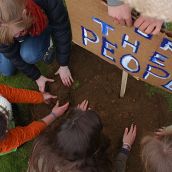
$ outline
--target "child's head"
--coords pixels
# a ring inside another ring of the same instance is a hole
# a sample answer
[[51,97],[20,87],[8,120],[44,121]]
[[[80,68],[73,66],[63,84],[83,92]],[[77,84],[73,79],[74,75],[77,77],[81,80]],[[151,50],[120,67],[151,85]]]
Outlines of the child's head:
[[141,153],[142,161],[146,170],[146,172],[171,172],[172,170],[172,137],[168,136],[165,136],[159,139],[152,136],[147,136],[143,138],[141,143],[142,145],[142,151]]
[[0,139],[3,139],[8,129],[8,123],[12,118],[12,109],[11,104],[7,99],[0,95]]
[[101,120],[100,119],[96,112],[92,111],[88,110],[90,111],[73,110],[70,115],[72,115],[72,117],[66,120],[61,126],[59,131],[56,135],[54,144],[61,152],[65,157],[66,159],[74,161],[75,160],[84,159],[84,158],[92,156],[97,150],[99,146],[101,134],[102,126]]
[[24,30],[30,27],[32,22],[32,19],[25,9],[26,4],[26,0],[0,0],[0,39],[0,43],[4,44],[8,44],[13,42],[14,38],[15,35]]
[[31,155],[29,168],[31,172],[33,167],[35,169],[39,169],[38,165],[39,157],[42,156],[44,165],[41,169],[47,171],[52,172],[54,168],[57,164],[59,165],[63,164],[61,168],[65,171],[77,172],[81,170],[83,172],[87,171],[91,172],[96,171],[109,171],[110,166],[109,161],[106,155],[106,150],[109,145],[108,139],[103,136],[102,131],[103,126],[100,119],[96,112],[90,110],[86,111],[82,111],[78,109],[74,109],[69,114],[69,118],[64,121],[57,130],[49,131],[45,132],[42,136],[38,137],[38,138],[34,144],[36,147],[33,148],[32,157]]

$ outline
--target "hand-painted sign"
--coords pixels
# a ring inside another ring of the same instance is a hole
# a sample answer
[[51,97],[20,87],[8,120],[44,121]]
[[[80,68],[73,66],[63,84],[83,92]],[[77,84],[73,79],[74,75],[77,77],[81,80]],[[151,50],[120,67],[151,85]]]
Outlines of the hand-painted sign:
[[141,79],[146,82],[164,89],[172,93],[172,39],[163,34],[155,36],[149,35],[142,32],[136,28],[133,27],[131,28],[115,25],[112,20],[107,14],[107,7],[100,3],[100,0],[66,0],[67,6],[71,22],[73,37],[73,41],[84,48],[94,53],[105,60],[115,65],[121,69],[126,71],[130,74]]

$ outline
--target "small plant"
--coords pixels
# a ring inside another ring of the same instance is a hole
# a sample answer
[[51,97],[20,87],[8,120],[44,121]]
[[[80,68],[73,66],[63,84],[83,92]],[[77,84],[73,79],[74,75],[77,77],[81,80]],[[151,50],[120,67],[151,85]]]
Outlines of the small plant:
[[73,84],[72,89],[75,90],[79,88],[80,87],[80,83],[79,80],[76,80]]

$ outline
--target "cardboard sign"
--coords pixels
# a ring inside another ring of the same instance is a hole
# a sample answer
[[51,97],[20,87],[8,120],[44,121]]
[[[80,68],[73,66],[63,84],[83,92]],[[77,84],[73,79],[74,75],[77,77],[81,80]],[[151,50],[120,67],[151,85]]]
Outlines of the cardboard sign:
[[133,76],[137,77],[146,82],[152,85],[157,86],[163,89],[172,93],[172,39],[163,34],[158,35],[154,36],[146,34],[134,27],[130,28],[114,24],[112,20],[107,13],[107,6],[104,5],[101,0],[66,0],[68,11],[70,18],[73,36],[73,41],[77,44],[86,49],[97,55],[110,63],[115,65],[121,69],[126,71]]

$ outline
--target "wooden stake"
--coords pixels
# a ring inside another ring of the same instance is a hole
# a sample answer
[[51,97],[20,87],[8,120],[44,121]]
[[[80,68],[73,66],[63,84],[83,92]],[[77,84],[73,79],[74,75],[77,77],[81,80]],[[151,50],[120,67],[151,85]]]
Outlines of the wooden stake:
[[125,94],[127,84],[128,74],[127,72],[123,71],[122,75],[121,88],[120,93],[120,97],[123,98]]

